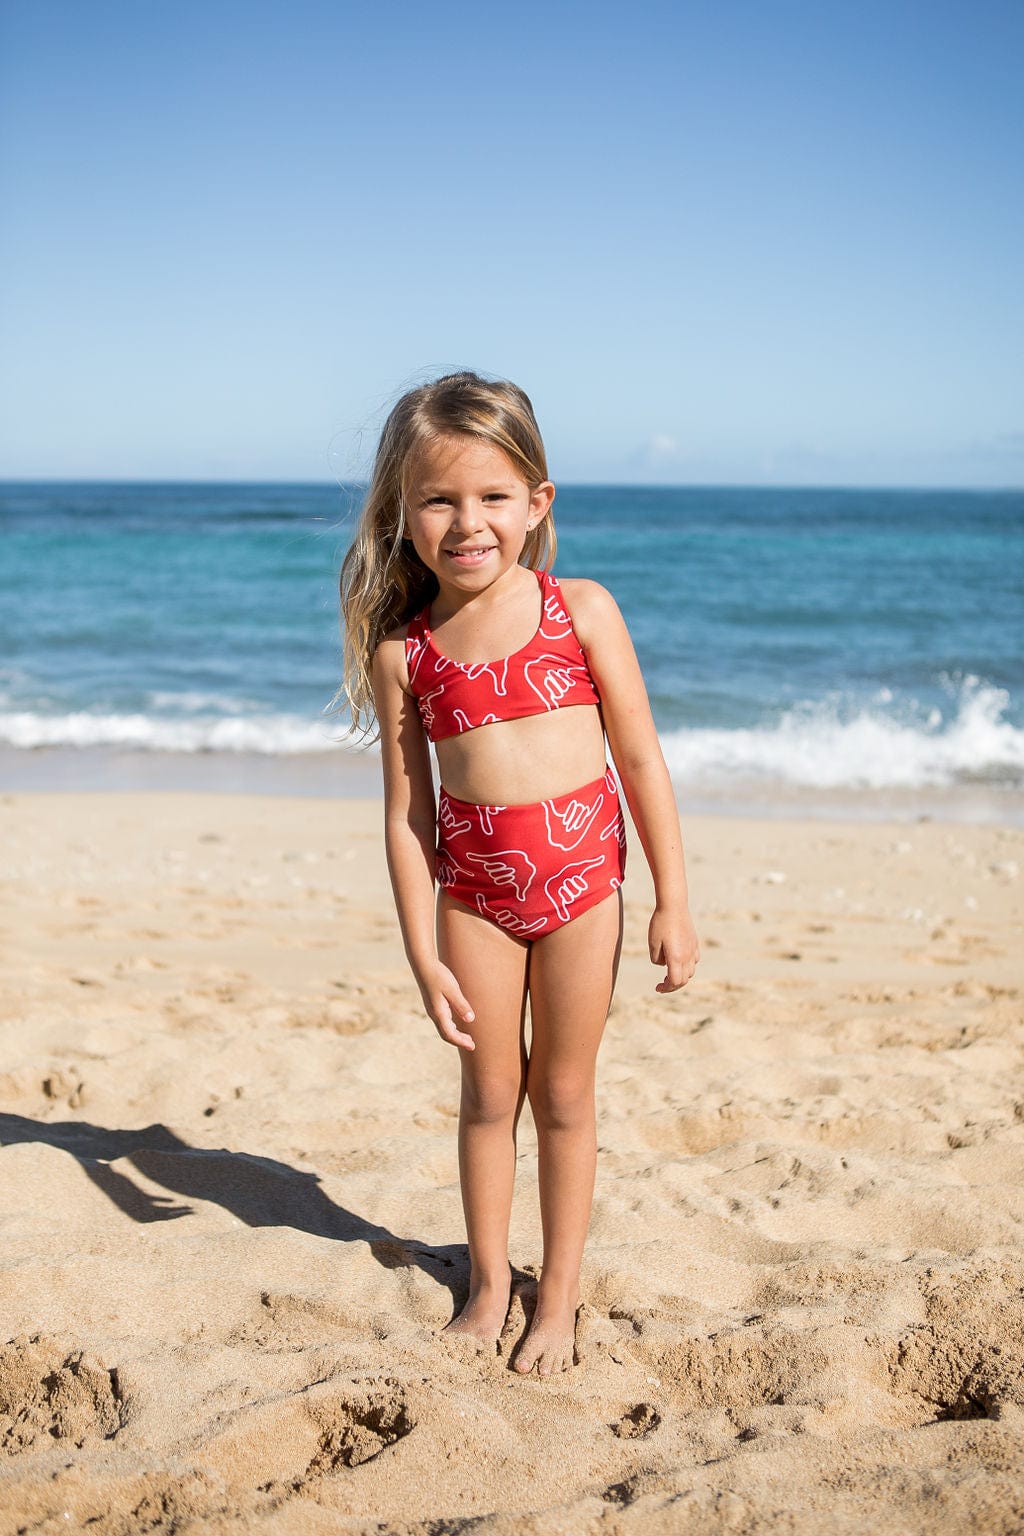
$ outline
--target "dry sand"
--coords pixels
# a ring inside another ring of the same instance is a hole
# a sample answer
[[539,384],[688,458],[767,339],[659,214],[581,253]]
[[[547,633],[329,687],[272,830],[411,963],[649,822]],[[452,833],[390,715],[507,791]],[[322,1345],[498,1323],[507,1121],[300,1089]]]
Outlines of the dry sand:
[[422,1016],[399,950],[384,869],[377,803],[239,796],[18,794],[0,798],[0,857],[5,868],[0,963],[0,1532],[518,1533],[987,1532],[1024,1531],[1024,1110],[1021,929],[1024,831],[987,827],[699,819],[685,821],[695,911],[706,949],[696,981],[669,1000],[655,996],[644,940],[651,887],[634,844],[622,974],[599,1065],[599,1167],[575,1370],[556,1380],[521,1379],[510,1370],[540,1256],[534,1134],[524,1116],[512,1244],[518,1292],[497,1354],[460,1352],[439,1336],[467,1280],[456,1166],[457,1058]]

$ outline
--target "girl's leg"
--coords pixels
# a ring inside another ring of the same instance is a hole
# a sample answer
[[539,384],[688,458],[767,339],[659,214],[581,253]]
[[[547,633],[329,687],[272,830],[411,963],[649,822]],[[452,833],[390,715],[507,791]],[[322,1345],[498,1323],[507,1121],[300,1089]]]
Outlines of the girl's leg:
[[538,1134],[540,1200],[544,1250],[536,1313],[514,1363],[524,1373],[537,1366],[541,1376],[572,1367],[580,1268],[592,1202],[596,1159],[595,1066],[616,976],[622,932],[621,897],[616,893],[559,929],[534,942],[530,959],[529,986],[532,1035],[526,1083]]
[[469,1298],[464,1308],[448,1326],[450,1332],[471,1334],[486,1340],[496,1340],[507,1316],[511,1278],[508,1256],[508,1238],[516,1157],[516,1129],[526,1090],[524,1026],[528,947],[466,906],[441,893],[438,904],[438,944],[440,958],[456,976],[476,1015],[473,1024],[462,1026],[474,1037],[475,1051],[459,1051],[462,1075],[459,1129],[459,1170],[471,1265]]

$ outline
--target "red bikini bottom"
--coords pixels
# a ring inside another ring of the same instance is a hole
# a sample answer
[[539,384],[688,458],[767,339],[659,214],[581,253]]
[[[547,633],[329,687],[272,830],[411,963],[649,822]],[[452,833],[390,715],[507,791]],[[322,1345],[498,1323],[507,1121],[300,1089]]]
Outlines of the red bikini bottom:
[[438,811],[438,843],[435,868],[436,883],[450,896],[471,907],[508,932],[527,939],[538,938],[572,920],[619,888],[625,869],[625,830],[615,777],[610,767],[601,778],[575,791],[539,803],[492,807],[458,800],[441,788]]

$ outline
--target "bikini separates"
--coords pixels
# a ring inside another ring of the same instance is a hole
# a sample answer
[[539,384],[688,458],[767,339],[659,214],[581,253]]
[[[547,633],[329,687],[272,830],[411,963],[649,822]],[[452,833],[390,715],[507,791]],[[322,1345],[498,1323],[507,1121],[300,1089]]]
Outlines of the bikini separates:
[[[509,933],[527,940],[541,937],[575,918],[620,888],[625,868],[625,833],[615,777],[609,768],[601,778],[568,794],[534,804],[487,806],[459,800],[440,789],[435,876],[440,888]],[[533,639],[512,655],[486,663],[459,663],[438,650],[432,638],[429,604],[408,623],[405,644],[410,693],[415,697],[425,732],[433,742],[490,724],[576,706],[600,704],[600,697],[555,576],[536,569],[541,613]]]
[[610,767],[601,778],[573,792],[538,803],[492,807],[460,801],[441,788],[438,810],[438,842],[434,877],[441,889],[515,936],[536,939],[572,920],[619,888],[625,869],[625,830],[615,777]]

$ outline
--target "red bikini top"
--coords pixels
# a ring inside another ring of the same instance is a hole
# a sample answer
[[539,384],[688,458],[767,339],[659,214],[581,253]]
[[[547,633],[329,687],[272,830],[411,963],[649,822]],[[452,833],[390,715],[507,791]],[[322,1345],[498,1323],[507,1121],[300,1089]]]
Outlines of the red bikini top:
[[541,588],[542,609],[540,623],[532,639],[513,655],[486,663],[460,663],[444,655],[434,645],[429,625],[430,605],[409,621],[405,645],[411,692],[416,698],[423,727],[432,742],[481,726],[583,704],[598,704],[600,699],[583,652],[561,598],[559,581],[547,572],[534,571]]

